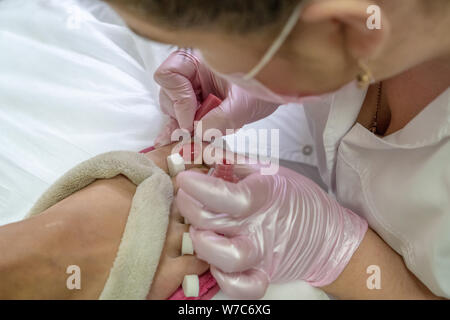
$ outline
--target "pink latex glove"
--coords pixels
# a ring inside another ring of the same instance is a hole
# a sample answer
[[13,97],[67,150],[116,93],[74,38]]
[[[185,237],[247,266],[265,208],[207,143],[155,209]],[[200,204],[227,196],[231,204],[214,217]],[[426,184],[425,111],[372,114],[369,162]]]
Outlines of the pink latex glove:
[[265,293],[269,283],[302,280],[318,287],[330,284],[340,275],[362,240],[367,230],[367,222],[329,197],[319,186],[309,179],[286,168],[280,168],[277,175],[261,175],[256,167],[235,165],[235,173],[243,179],[236,184],[199,173],[186,171],[178,175],[177,182],[180,188],[175,199],[181,212],[191,223],[190,233],[197,257],[211,264],[211,272],[224,292],[231,297],[241,299],[260,299]]
[[254,98],[238,87],[215,75],[192,53],[184,50],[178,50],[170,55],[163,64],[159,67],[154,76],[155,81],[161,86],[160,97],[160,105],[163,112],[172,118],[156,139],[155,146],[169,145],[171,133],[178,128],[188,129],[191,133],[194,129],[194,119],[197,108],[212,93],[223,101],[221,105],[207,114],[202,120],[203,132],[208,129],[215,128],[225,134],[226,129],[239,129],[246,124],[262,119],[273,113],[279,105]]

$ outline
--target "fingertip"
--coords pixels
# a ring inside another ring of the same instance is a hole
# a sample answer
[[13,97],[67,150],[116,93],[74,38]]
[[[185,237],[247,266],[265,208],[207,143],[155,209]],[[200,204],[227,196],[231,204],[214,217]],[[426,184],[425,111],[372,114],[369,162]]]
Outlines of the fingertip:
[[178,124],[180,128],[185,130],[189,132],[193,132],[194,128],[193,121],[194,123],[194,118],[192,114],[191,116],[191,111],[182,111],[175,109],[175,113],[177,118]]
[[[196,129],[201,122],[202,134],[195,135],[205,141],[211,142],[214,139],[219,139],[223,136],[227,134],[227,127],[230,131],[232,129],[227,118],[227,116],[220,107],[214,109],[205,115],[197,124]],[[196,130],[196,133],[200,133],[200,130]]]
[[182,212],[184,208],[183,204],[187,203],[185,202],[191,200],[191,197],[179,187],[179,184],[177,179],[178,188],[177,195],[176,193],[175,200],[175,204],[180,212],[181,212],[181,215],[183,215]]
[[178,193],[175,198],[175,203],[179,210],[181,215],[185,218],[189,220],[189,223],[193,224],[201,222],[202,218],[201,219],[203,205],[197,200],[193,198],[183,190],[179,189]]
[[188,171],[182,171],[184,172],[180,172],[176,177],[176,183],[179,189],[183,189],[183,186],[185,186],[187,178],[188,180],[190,176],[190,172]]
[[210,270],[211,273],[218,283],[220,288],[223,290],[226,295],[232,298],[246,300],[248,299],[255,300],[263,298],[267,290],[269,284],[269,280],[267,274],[260,270],[252,269],[245,272],[237,273],[226,273],[211,265]]
[[179,173],[176,178],[177,185],[178,185],[180,189],[184,189],[186,191],[190,190],[191,187],[192,189],[192,181],[198,181],[198,179],[203,179],[206,175],[197,171],[192,170],[188,170]]
[[194,251],[197,257],[203,261],[210,263],[207,258],[207,255],[204,255],[204,249],[201,242],[202,242],[202,236],[205,236],[206,233],[213,233],[210,231],[200,231],[195,228],[191,225],[189,231],[192,242],[193,243]]
[[182,190],[211,211],[218,213],[226,213],[232,216],[242,216],[250,213],[248,210],[251,204],[249,191],[244,188],[240,184],[226,181],[222,179],[196,172],[184,172],[178,176],[177,183],[181,190]]

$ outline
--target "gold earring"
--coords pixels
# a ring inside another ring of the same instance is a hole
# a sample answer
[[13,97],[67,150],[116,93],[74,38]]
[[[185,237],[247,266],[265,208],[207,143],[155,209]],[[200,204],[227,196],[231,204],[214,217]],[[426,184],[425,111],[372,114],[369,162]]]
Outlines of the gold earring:
[[357,76],[356,81],[357,79],[358,87],[362,89],[363,89],[367,88],[370,84],[374,82],[374,78],[372,73],[366,63],[362,61],[358,61],[358,65],[360,69],[360,71]]

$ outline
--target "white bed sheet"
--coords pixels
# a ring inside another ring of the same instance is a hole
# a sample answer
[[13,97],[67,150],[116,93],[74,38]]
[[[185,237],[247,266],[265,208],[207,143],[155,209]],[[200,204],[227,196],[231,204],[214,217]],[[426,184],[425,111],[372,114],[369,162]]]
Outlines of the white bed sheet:
[[100,153],[121,149],[137,151],[152,145],[155,137],[166,118],[158,111],[156,100],[158,88],[151,77],[155,69],[167,54],[169,48],[149,43],[138,43],[114,12],[103,4],[95,1],[45,0],[5,0],[0,2],[0,170],[0,225],[21,219],[40,194],[63,173],[80,162]]
[[[166,120],[157,107],[158,88],[152,77],[154,71],[172,49],[136,37],[126,28],[120,18],[105,4],[94,0],[1,0],[0,8],[0,225],[20,220],[40,195],[62,174],[77,164],[95,155],[112,150],[140,150],[152,145],[157,134]],[[254,125],[258,127],[282,127],[282,153],[279,157],[289,160],[314,163],[314,156],[302,154],[305,145],[310,145],[311,140],[307,132],[299,138],[298,123],[292,123],[296,119],[301,120],[304,116],[300,107],[295,109],[281,109],[272,117]],[[271,286],[265,299],[321,299],[327,297],[321,292],[302,283]],[[215,298],[227,298],[220,292]],[[293,125],[292,131],[286,123],[290,121]]]

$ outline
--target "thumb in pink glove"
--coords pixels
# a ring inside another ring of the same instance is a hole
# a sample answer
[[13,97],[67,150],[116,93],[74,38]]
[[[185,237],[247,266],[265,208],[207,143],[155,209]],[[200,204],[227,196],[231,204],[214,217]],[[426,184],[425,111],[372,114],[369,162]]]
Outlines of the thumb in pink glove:
[[235,184],[194,172],[184,172],[178,175],[177,182],[180,188],[176,197],[176,202],[181,212],[192,224],[190,231],[197,257],[211,264],[211,272],[224,292],[231,297],[243,299],[254,299],[263,297],[269,283],[302,280],[318,287],[330,284],[340,275],[361,242],[367,230],[367,222],[329,197],[321,188],[309,179],[286,168],[281,168],[276,175],[262,175],[256,170],[249,170],[248,165],[240,168],[236,166],[236,173],[245,172],[243,180]]
[[221,105],[206,115],[202,120],[202,126],[203,132],[209,129],[217,129],[225,135],[227,129],[239,129],[246,124],[256,121],[268,116],[276,110],[279,105],[256,99],[238,87],[215,75],[192,53],[184,50],[180,50],[171,54],[165,62],[159,67],[154,76],[156,82],[161,86],[160,97],[160,105],[163,112],[172,118],[156,139],[156,146],[166,145],[171,142],[171,133],[178,128],[186,129],[191,133],[194,129],[194,117],[199,106],[209,94],[213,94],[224,101]]

